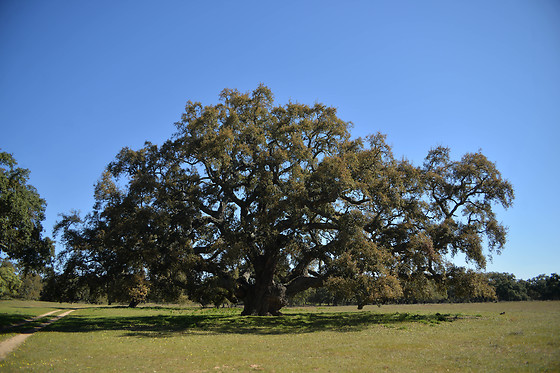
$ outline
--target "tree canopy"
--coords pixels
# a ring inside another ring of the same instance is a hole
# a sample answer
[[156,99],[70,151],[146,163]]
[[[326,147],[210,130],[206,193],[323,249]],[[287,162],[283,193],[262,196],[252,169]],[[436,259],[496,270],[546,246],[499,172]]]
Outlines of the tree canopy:
[[29,170],[17,167],[17,162],[11,154],[4,152],[0,152],[0,252],[6,255],[28,269],[42,269],[54,253],[53,241],[46,237],[42,237],[44,215],[46,204],[34,187],[28,184]]
[[502,251],[506,241],[506,228],[497,221],[493,208],[497,204],[510,208],[514,197],[513,187],[481,152],[465,154],[460,160],[452,160],[449,148],[439,147],[431,149],[421,167],[395,158],[383,134],[374,134],[364,139],[351,139],[351,124],[337,117],[336,109],[320,104],[310,106],[293,102],[275,107],[272,92],[263,85],[245,94],[228,88],[221,93],[219,104],[206,106],[189,101],[173,136],[160,147],[147,142],[140,150],[124,148],[107,168],[95,189],[96,203],[92,212],[82,219],[74,213],[64,216],[57,226],[66,247],[66,271],[85,275],[94,273],[100,287],[111,293],[111,284],[126,280],[136,290],[149,280],[151,291],[167,296],[186,288],[191,298],[242,300],[245,314],[277,315],[289,297],[313,287],[324,287],[353,295],[360,305],[385,302],[428,285],[445,287],[451,256],[461,253],[479,268],[484,268],[488,254]]

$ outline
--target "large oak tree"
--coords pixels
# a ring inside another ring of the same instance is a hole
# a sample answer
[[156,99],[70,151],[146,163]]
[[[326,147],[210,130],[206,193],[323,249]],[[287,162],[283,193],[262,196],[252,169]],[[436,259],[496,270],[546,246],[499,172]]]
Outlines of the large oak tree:
[[[184,284],[193,297],[206,293],[244,302],[243,314],[276,315],[291,296],[312,287],[328,286],[333,290],[353,295],[360,305],[382,302],[399,297],[422,284],[445,285],[449,257],[461,253],[482,269],[488,253],[503,250],[507,230],[497,221],[493,208],[496,203],[508,208],[513,200],[513,187],[500,174],[493,163],[480,153],[467,154],[459,161],[451,160],[449,148],[438,147],[429,152],[423,165],[416,166],[405,160],[395,159],[383,135],[377,134],[364,139],[352,139],[349,130],[351,125],[337,117],[336,109],[319,104],[309,106],[293,102],[275,107],[271,90],[260,85],[255,91],[243,94],[235,90],[223,90],[220,104],[207,106],[189,101],[173,137],[160,147],[148,143],[140,150],[123,149],[96,186],[96,207],[81,226],[68,215],[60,225],[73,240],[67,240],[68,253],[96,258],[105,276],[112,270],[115,276],[142,276],[163,293]],[[89,232],[86,241],[82,232]]]

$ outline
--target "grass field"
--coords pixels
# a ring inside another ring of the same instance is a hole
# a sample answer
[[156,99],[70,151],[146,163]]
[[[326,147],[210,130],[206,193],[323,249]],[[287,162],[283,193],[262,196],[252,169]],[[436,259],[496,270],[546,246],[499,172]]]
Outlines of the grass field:
[[[240,309],[205,309],[174,306],[147,306],[134,308],[3,301],[0,305],[0,321],[6,323],[18,317],[36,315],[58,308],[79,308],[74,313],[36,333],[0,364],[0,371],[61,372],[208,372],[251,371],[282,372],[353,372],[423,372],[468,371],[479,372],[560,371],[560,302],[536,302],[369,306],[360,312],[354,307],[315,307],[286,309],[283,317],[240,317]],[[3,335],[9,335],[12,331],[4,330]]]

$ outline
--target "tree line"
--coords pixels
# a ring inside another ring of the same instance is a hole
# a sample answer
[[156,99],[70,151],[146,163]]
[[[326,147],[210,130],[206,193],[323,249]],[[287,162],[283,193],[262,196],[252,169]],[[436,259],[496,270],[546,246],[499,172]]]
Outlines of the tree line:
[[[489,298],[493,292],[482,274],[488,253],[500,253],[506,244],[507,228],[497,221],[494,206],[511,207],[514,197],[513,186],[481,152],[469,153],[453,160],[450,149],[441,146],[431,149],[420,166],[394,156],[382,133],[353,139],[350,133],[352,124],[337,117],[336,109],[318,103],[312,106],[293,102],[277,106],[269,88],[262,85],[247,93],[229,89],[222,91],[218,105],[206,105],[189,101],[173,135],[160,146],[148,142],[138,150],[124,148],[107,167],[95,187],[93,210],[85,215],[72,211],[61,216],[53,231],[63,248],[53,264],[52,241],[40,236],[44,202],[29,185],[19,191],[10,182],[14,174],[27,175],[15,167],[15,161],[4,153],[2,173],[2,201],[12,202],[10,194],[33,200],[34,218],[21,229],[16,226],[22,210],[15,205],[13,215],[2,213],[1,251],[27,271],[42,271],[49,300],[126,302],[134,306],[145,300],[172,301],[185,297],[202,304],[243,304],[243,315],[279,315],[280,309],[299,297],[321,291],[362,306],[406,299],[424,299],[436,294],[461,299]],[[475,271],[454,266],[449,259],[460,253],[479,270]]]
[[[553,273],[549,275],[542,274],[527,280],[517,279],[514,274],[494,272],[484,273],[470,272],[470,282],[463,277],[468,271],[457,268],[462,275],[450,282],[444,290],[431,286],[423,287],[423,296],[405,296],[392,300],[392,303],[423,303],[509,301],[560,300],[560,275]],[[79,279],[70,281],[61,274],[53,272],[45,276],[16,270],[12,262],[5,260],[0,264],[0,299],[40,300],[58,302],[107,303],[106,295],[99,293],[92,293],[88,283]],[[346,294],[323,287],[309,289],[290,299],[289,304],[297,306],[310,305],[356,305],[359,301],[350,294]],[[134,290],[123,284],[123,296],[117,301],[127,303],[133,301],[139,302],[161,303],[170,300],[149,291],[149,285]],[[209,306],[219,307],[233,304],[219,294],[200,296],[190,300],[184,292],[172,300],[176,302],[197,303],[204,307]],[[482,286],[484,291],[475,291]],[[473,281],[479,281],[478,285],[473,285]]]
[[[450,284],[446,292],[439,292],[434,289],[428,289],[424,297],[401,298],[395,299],[393,303],[407,303],[478,302],[501,301],[529,301],[560,300],[560,276],[555,273],[548,275],[542,274],[528,280],[516,279],[515,275],[508,273],[488,272],[490,273],[478,273],[483,285],[486,289],[485,293],[474,293],[457,289],[457,285],[464,288],[464,284]],[[292,305],[341,305],[356,304],[356,299],[343,297],[338,294],[330,292],[326,289],[313,289],[292,300]]]

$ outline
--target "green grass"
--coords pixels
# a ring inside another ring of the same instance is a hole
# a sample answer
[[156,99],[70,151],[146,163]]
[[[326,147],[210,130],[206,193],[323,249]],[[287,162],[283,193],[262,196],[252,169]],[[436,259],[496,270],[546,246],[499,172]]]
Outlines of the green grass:
[[[372,306],[358,312],[354,307],[318,307],[287,309],[283,317],[241,317],[239,309],[208,309],[173,307],[141,307],[134,309],[119,307],[84,307],[29,338],[17,351],[0,363],[0,371],[63,372],[89,371],[94,372],[121,371],[163,372],[274,371],[278,372],[333,371],[388,371],[396,372],[423,371],[430,372],[449,371],[560,371],[560,302],[522,302],[514,303]],[[6,307],[0,303],[0,311]]]
[[15,327],[11,326],[19,324],[43,314],[60,309],[65,309],[81,307],[90,307],[85,305],[77,305],[65,303],[59,303],[32,301],[11,300],[0,301],[0,342],[11,337],[16,334],[28,331],[39,325],[49,317],[43,318]]
[[52,311],[59,309],[70,309],[88,307],[92,307],[89,305],[80,305],[65,303],[58,303],[34,301],[10,300],[2,300],[0,303],[0,329],[4,328],[8,326],[37,316]]
[[56,304],[47,302],[34,302],[14,300],[7,301],[0,301],[0,329],[1,329],[25,320],[57,309]]

